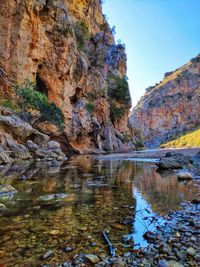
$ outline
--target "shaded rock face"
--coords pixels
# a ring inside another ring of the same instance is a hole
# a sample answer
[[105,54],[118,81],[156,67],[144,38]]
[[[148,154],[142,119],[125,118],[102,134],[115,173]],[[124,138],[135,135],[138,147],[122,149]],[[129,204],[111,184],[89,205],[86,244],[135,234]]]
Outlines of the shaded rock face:
[[[123,45],[116,45],[111,31],[103,15],[100,0],[22,0],[9,0],[0,2],[0,34],[1,38],[0,51],[0,68],[6,72],[10,78],[21,84],[27,79],[35,82],[39,90],[47,95],[50,101],[54,102],[62,109],[65,119],[65,129],[61,136],[57,136],[57,140],[62,140],[63,148],[67,148],[64,138],[79,152],[85,152],[97,149],[112,150],[124,150],[132,148],[131,144],[126,144],[117,137],[125,133],[131,134],[128,125],[128,115],[130,107],[130,102],[125,105],[124,116],[111,123],[109,116],[110,112],[110,105],[107,93],[108,81],[111,74],[121,78],[126,75],[126,57]],[[9,85],[1,80],[0,92],[5,95],[9,94]],[[88,111],[86,107],[91,101],[95,108],[94,112]],[[109,127],[109,135],[107,133]]]
[[140,129],[145,141],[145,145],[151,148],[160,146],[160,144],[166,141],[170,138],[187,130],[194,129],[200,125],[200,54],[185,65],[173,72],[166,73],[164,79],[158,85],[148,88],[145,94],[134,109],[130,119],[131,124]]
[[18,162],[26,160],[34,160],[45,161],[47,160],[52,161],[56,160],[58,161],[62,161],[66,160],[66,156],[62,151],[59,143],[55,141],[50,141],[50,137],[40,132],[34,128],[28,123],[24,121],[15,115],[10,113],[6,117],[4,110],[0,110],[0,165],[14,162]]

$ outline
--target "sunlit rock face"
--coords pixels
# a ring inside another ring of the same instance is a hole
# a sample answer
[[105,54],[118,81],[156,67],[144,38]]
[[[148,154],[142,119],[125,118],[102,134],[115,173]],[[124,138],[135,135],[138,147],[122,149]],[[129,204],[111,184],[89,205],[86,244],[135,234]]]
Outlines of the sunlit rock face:
[[131,124],[140,129],[145,141],[145,145],[148,147],[158,147],[159,145],[175,135],[184,132],[184,131],[194,129],[200,125],[200,55],[199,55],[180,68],[173,72],[166,73],[164,79],[160,83],[155,86],[148,88],[145,95],[141,99],[137,105],[133,110],[133,112],[130,118]]
[[[54,128],[43,127],[44,132],[48,129],[48,133],[56,136],[66,150],[65,141],[66,138],[77,152],[89,152],[98,150],[126,150],[132,148],[132,144],[123,140],[123,134],[132,135],[128,126],[128,117],[130,106],[130,100],[124,103],[124,111],[123,115],[111,122],[110,117],[110,102],[107,92],[110,75],[122,78],[126,75],[126,56],[123,45],[116,45],[111,31],[103,15],[100,0],[17,0],[8,0],[0,2],[0,34],[1,38],[0,49],[0,66],[16,83],[22,84],[26,78],[36,83],[39,90],[48,95],[49,100],[55,102],[63,111],[65,118],[65,129],[61,136],[58,136]],[[9,86],[1,81],[0,92],[9,95]]]

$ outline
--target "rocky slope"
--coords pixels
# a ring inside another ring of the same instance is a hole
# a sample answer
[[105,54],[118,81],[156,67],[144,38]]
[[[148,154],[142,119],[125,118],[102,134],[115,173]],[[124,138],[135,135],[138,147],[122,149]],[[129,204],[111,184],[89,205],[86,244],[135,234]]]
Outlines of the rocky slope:
[[62,151],[59,143],[55,141],[51,141],[49,136],[40,132],[32,127],[29,123],[25,122],[14,114],[13,114],[11,110],[2,108],[0,106],[0,164],[9,164],[14,162],[18,162],[26,160],[30,161],[34,160],[41,161],[50,161],[55,163],[59,161],[62,161],[67,159],[65,155]]
[[200,54],[185,65],[173,72],[166,73],[164,79],[159,84],[147,88],[146,93],[142,98],[134,109],[130,119],[131,124],[140,130],[144,138],[146,147],[158,147],[162,143],[174,136],[174,135],[179,134],[187,130],[191,130],[197,128],[200,124]]
[[[65,119],[65,126],[64,131],[60,132],[51,125],[45,124],[39,125],[38,128],[60,142],[63,150],[68,152],[70,143],[74,150],[81,153],[95,151],[127,150],[132,148],[130,128],[128,126],[128,117],[131,101],[127,82],[125,78],[126,72],[126,56],[124,46],[115,44],[112,32],[102,13],[101,0],[16,0],[0,1],[0,35],[1,39],[0,48],[0,89],[1,97],[8,98],[15,98],[9,80],[20,85],[27,79],[35,83],[39,91],[47,95],[50,101],[55,102],[63,111]],[[121,83],[124,91],[120,91]]]

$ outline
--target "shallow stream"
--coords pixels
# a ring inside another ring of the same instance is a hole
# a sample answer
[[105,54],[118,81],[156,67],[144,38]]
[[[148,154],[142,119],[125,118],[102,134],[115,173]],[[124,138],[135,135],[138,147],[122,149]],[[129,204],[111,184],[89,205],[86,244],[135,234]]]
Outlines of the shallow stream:
[[[186,184],[178,182],[174,173],[169,171],[157,172],[154,163],[148,162],[136,162],[131,159],[127,160],[121,159],[98,159],[93,156],[77,156],[61,165],[41,164],[34,166],[22,165],[15,168],[1,169],[0,184],[11,184],[18,192],[9,198],[0,199],[0,203],[4,204],[7,208],[5,212],[0,214],[0,266],[21,266],[41,266],[41,264],[51,264],[69,261],[80,253],[97,255],[101,258],[109,254],[109,249],[102,235],[103,230],[109,231],[108,237],[117,250],[116,254],[121,255],[141,246],[146,246],[147,244],[143,237],[144,231],[157,229],[164,226],[167,213],[173,209],[179,209],[182,201],[192,199],[196,189],[192,182]],[[46,259],[42,259],[43,255],[50,250],[54,253]]]

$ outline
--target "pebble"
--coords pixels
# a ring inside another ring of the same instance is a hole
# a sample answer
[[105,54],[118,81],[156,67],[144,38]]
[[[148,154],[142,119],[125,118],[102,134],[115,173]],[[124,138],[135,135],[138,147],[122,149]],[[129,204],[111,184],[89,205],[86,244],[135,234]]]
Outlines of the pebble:
[[60,233],[59,230],[51,230],[49,233],[49,234],[54,235],[56,235]]
[[172,260],[173,261],[168,261],[168,267],[183,267],[185,266],[180,263]]
[[168,267],[169,266],[167,262],[168,261],[163,260],[159,260],[157,267]]
[[86,254],[85,257],[90,263],[95,264],[99,262],[99,259],[96,255],[92,254]]
[[43,259],[47,259],[49,257],[53,254],[53,251],[51,250],[47,251],[42,257]]
[[65,249],[64,247],[64,250],[66,253],[74,251],[72,250],[74,249],[70,247],[66,247]]
[[186,250],[187,255],[194,257],[196,253],[195,249],[191,247]]

